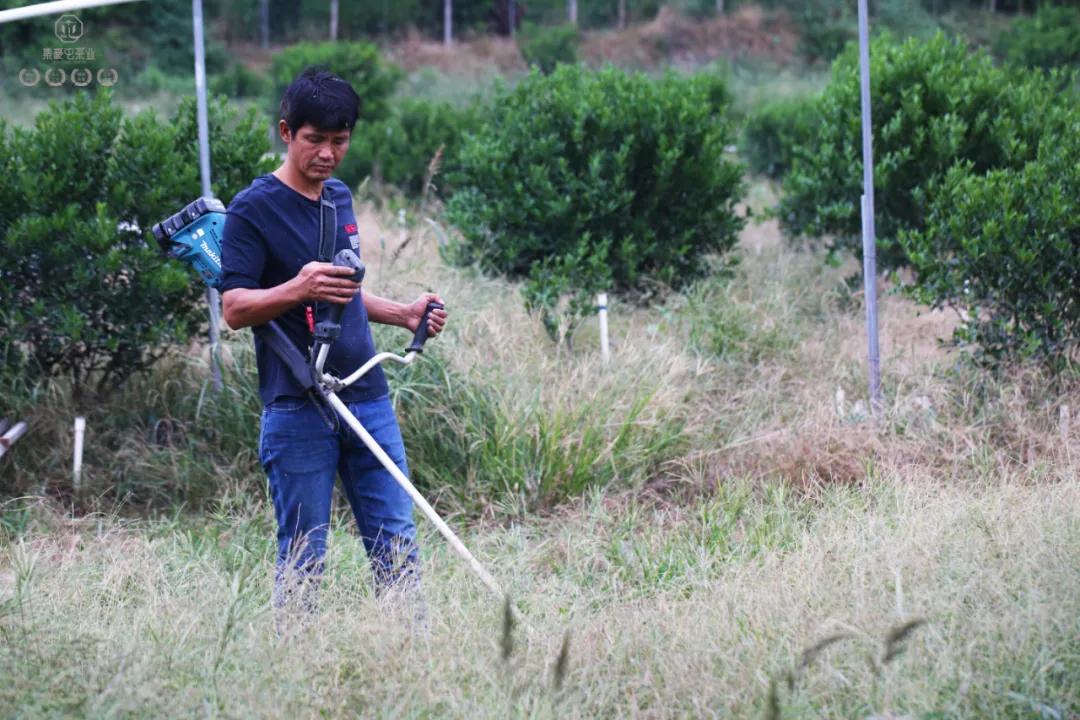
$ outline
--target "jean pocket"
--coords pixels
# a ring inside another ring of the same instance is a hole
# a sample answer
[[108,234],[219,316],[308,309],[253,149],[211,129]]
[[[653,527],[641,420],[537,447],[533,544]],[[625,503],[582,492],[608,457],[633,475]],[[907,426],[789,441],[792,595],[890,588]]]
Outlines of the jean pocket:
[[266,405],[264,409],[270,413],[294,413],[305,409],[311,407],[310,401],[305,398],[283,398],[274,401]]

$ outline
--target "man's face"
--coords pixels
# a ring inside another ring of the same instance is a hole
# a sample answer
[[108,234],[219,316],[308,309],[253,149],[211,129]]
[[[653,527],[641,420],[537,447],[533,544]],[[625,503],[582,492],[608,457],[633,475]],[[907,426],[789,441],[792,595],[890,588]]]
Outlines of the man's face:
[[311,181],[323,181],[329,178],[342,159],[348,148],[351,134],[349,130],[326,131],[318,129],[307,123],[297,129],[296,134],[292,133],[283,119],[278,126],[282,139],[288,146],[288,156],[295,167]]

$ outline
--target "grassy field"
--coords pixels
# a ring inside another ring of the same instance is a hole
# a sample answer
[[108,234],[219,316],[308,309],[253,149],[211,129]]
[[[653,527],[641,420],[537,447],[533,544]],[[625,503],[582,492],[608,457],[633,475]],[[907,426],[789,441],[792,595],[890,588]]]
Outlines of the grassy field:
[[[1,708],[5,716],[416,717],[766,717],[773,682],[780,717],[1067,717],[1076,712],[1080,678],[1076,554],[1080,549],[1080,493],[1074,483],[1029,484],[1013,479],[953,486],[889,475],[852,487],[832,487],[800,498],[781,485],[731,482],[698,503],[672,506],[597,494],[564,507],[557,516],[501,528],[474,528],[466,539],[513,594],[529,624],[506,631],[502,609],[429,532],[425,557],[431,635],[412,635],[393,610],[371,597],[358,546],[343,525],[335,530],[321,610],[306,626],[292,626],[278,638],[267,605],[272,527],[261,504],[201,521],[135,522],[100,516],[62,523],[5,545]],[[905,641],[888,638],[913,620],[922,622]],[[831,637],[836,642],[809,661],[806,650]]]
[[[84,486],[75,494],[67,477],[73,404],[59,385],[37,391],[32,432],[0,466],[3,482],[23,495],[3,504],[0,522],[0,717],[186,717],[786,717],[1069,718],[1080,714],[1080,502],[1075,431],[1067,420],[1080,399],[1077,383],[1020,367],[998,376],[973,368],[940,344],[953,322],[888,292],[881,298],[886,410],[876,426],[865,417],[862,304],[842,283],[850,270],[783,246],[772,220],[747,226],[733,274],[706,280],[650,309],[612,306],[613,359],[602,364],[594,325],[583,327],[571,348],[553,346],[522,308],[516,287],[443,266],[426,225],[409,210],[404,221],[368,210],[362,219],[370,289],[400,298],[434,287],[447,298],[453,323],[418,366],[390,372],[415,478],[509,592],[524,618],[516,624],[421,519],[430,632],[414,632],[401,608],[373,597],[362,551],[343,512],[337,513],[320,613],[277,634],[269,603],[274,523],[254,454],[258,411],[246,334],[228,336],[229,387],[221,397],[207,391],[205,360],[197,347],[89,409],[89,445]],[[758,185],[749,195],[757,211],[771,202],[769,187]],[[379,344],[395,348],[405,337],[380,331]]]

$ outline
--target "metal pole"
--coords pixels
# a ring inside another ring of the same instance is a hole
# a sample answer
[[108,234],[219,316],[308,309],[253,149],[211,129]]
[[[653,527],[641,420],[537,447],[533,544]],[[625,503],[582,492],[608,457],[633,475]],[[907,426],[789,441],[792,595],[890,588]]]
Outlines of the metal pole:
[[867,0],[858,0],[858,26],[860,50],[861,113],[862,127],[863,171],[864,192],[861,204],[864,286],[868,343],[870,407],[875,418],[881,410],[880,363],[878,335],[876,267],[876,249],[874,215],[874,201],[869,49]]
[[444,0],[443,9],[444,31],[444,45],[449,48],[452,44],[453,31],[452,30],[452,0]]
[[269,49],[270,27],[269,29],[270,19],[269,0],[260,0],[259,8],[260,26],[260,47],[263,49]]
[[[212,197],[208,126],[207,93],[205,71],[205,54],[203,28],[202,0],[192,0],[195,59],[195,76],[197,100],[197,120],[199,141],[201,192],[204,197]],[[209,310],[210,358],[214,387],[219,391],[223,386],[219,357],[220,299],[216,289],[208,288],[207,295]]]

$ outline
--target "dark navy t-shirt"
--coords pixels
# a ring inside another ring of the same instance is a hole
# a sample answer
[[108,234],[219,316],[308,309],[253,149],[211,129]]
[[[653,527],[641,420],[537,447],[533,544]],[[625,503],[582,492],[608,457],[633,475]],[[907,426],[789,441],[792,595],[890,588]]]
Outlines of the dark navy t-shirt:
[[[222,238],[222,293],[238,288],[256,289],[273,287],[294,278],[305,264],[318,259],[320,203],[293,190],[272,174],[257,177],[249,187],[237,194],[229,205]],[[340,336],[331,347],[324,370],[343,379],[373,356],[375,351],[366,310],[359,293],[346,305],[342,316]],[[299,398],[305,395],[270,347],[256,336],[255,340],[260,396],[264,404],[283,398]],[[325,184],[337,206],[337,230],[334,252],[351,247],[359,256],[359,238],[349,190],[341,181],[331,178]],[[387,395],[388,389],[382,369],[377,366],[355,383],[338,393],[345,402],[360,402]],[[300,304],[279,316],[275,321],[307,358],[312,341],[306,320],[304,305]],[[317,323],[328,312],[330,303],[320,302],[317,306]]]

